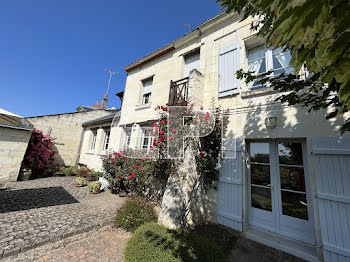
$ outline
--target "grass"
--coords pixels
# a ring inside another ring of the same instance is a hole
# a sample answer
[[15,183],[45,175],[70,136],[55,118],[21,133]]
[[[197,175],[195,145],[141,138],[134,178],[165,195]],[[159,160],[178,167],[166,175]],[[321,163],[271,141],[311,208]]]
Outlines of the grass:
[[187,233],[175,230],[171,230],[155,223],[147,223],[137,229],[129,240],[126,247],[125,254],[125,258],[127,262],[167,262],[171,261],[176,262],[189,262],[193,261],[210,262],[218,262],[227,261],[226,256],[216,243],[208,238],[193,231]]

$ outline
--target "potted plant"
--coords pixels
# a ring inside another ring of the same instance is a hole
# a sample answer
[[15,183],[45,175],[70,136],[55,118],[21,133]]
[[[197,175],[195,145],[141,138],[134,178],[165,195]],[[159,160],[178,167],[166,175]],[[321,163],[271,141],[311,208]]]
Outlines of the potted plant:
[[87,183],[87,182],[86,178],[82,177],[76,177],[74,180],[74,182],[75,186],[80,187],[82,187],[86,185]]
[[94,182],[90,182],[88,185],[88,192],[91,194],[98,194],[100,192],[101,182],[93,181]]

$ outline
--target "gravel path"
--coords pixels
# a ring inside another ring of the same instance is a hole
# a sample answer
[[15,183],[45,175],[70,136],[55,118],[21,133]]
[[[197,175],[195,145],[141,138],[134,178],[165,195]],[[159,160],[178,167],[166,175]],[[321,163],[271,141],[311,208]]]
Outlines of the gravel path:
[[115,195],[111,194],[107,191],[99,194],[88,194],[86,187],[82,188],[75,187],[73,184],[73,177],[50,177],[28,181],[8,183],[10,190],[0,191],[0,258],[17,254],[50,242],[55,242],[61,239],[90,230],[110,223],[116,211],[125,200]]

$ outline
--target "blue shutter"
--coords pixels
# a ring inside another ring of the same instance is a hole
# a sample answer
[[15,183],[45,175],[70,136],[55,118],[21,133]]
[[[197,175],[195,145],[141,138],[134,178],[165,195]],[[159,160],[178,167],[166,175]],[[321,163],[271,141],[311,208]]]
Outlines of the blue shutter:
[[240,93],[240,82],[236,76],[236,71],[240,70],[239,61],[239,41],[231,44],[219,50],[219,97],[221,97]]
[[239,231],[242,231],[242,223],[243,201],[243,195],[242,188],[243,190],[242,175],[243,164],[242,161],[242,148],[240,140],[232,141],[232,142],[236,143],[236,148],[231,148],[231,149],[227,147],[223,148],[224,154],[225,159],[222,159],[221,163],[218,187],[217,216],[217,221],[218,223],[232,228]]
[[317,188],[317,194],[319,210],[321,231],[323,246],[324,261],[329,262],[350,261],[350,137],[316,137],[312,139],[312,151]]

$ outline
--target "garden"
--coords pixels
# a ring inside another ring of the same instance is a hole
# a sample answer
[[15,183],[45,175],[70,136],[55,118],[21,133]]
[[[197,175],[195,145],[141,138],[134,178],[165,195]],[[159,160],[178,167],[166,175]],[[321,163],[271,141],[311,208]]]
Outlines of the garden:
[[[203,227],[199,231],[197,226],[203,226],[204,221],[194,222],[189,218],[193,212],[193,203],[197,203],[196,196],[205,194],[206,190],[214,187],[218,178],[218,162],[221,146],[222,124],[220,120],[221,108],[214,108],[209,112],[204,111],[202,106],[197,108],[192,104],[185,108],[181,108],[170,113],[168,106],[158,106],[156,109],[159,115],[159,120],[153,124],[150,130],[152,134],[152,143],[151,150],[128,150],[117,152],[110,152],[102,157],[103,167],[103,172],[99,172],[83,167],[61,167],[53,165],[54,155],[52,148],[53,139],[38,130],[34,130],[22,166],[21,180],[52,176],[74,176],[73,184],[77,187],[86,187],[88,193],[95,194],[107,189],[112,193],[127,198],[124,204],[118,211],[114,220],[114,226],[132,232],[132,236],[128,242],[125,252],[126,261],[227,261],[225,245],[219,246],[220,240],[214,239],[211,234],[204,235]],[[165,194],[169,194],[179,198],[179,204],[176,208],[180,215],[176,218],[178,223],[174,230],[157,223],[159,216],[164,216],[164,212],[168,212],[161,202]],[[180,181],[190,187],[171,188],[168,183],[173,180]],[[182,134],[187,134],[184,145]],[[190,161],[190,167],[184,163]],[[231,237],[224,240],[231,241]]]

